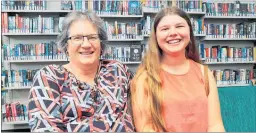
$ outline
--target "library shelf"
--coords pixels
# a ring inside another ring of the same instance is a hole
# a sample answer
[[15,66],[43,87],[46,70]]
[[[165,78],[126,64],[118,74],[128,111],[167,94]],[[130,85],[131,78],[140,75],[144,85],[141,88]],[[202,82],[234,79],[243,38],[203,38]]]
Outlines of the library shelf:
[[250,84],[231,84],[229,85],[217,85],[217,87],[230,87],[243,86],[250,86]]
[[3,90],[2,88],[2,91],[12,90],[26,90],[31,88],[31,86],[21,86],[17,87],[5,87],[5,89]]
[[256,63],[256,61],[235,61],[231,62],[204,62],[204,64],[252,64]]
[[256,19],[256,15],[252,16],[217,16],[205,15],[205,17],[203,18],[208,19]]

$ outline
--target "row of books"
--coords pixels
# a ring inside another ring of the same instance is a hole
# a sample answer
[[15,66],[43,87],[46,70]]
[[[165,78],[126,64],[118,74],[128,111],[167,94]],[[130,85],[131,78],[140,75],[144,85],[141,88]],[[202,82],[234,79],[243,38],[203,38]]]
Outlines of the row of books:
[[[205,32],[204,19],[200,18],[196,18],[192,17],[190,19],[193,29],[194,34],[204,34]],[[149,16],[145,16],[147,17],[141,19],[140,22],[142,25],[142,33],[145,35],[149,35],[151,31],[151,29],[153,26],[154,17],[153,19],[152,17],[148,15]]]
[[27,106],[18,102],[13,102],[11,103],[6,103],[2,105],[2,120],[3,122],[7,122],[24,121],[28,121],[28,115]]
[[164,0],[143,0],[143,7],[150,8],[152,8],[156,10],[154,11],[158,10],[163,9],[161,8],[175,6],[184,10],[185,11],[193,11],[202,12],[203,10],[203,0],[174,0],[170,1]]
[[241,62],[256,61],[256,47],[236,47],[222,46],[218,45],[206,48],[205,47],[203,43],[202,42],[199,46],[200,57],[207,59],[204,61],[209,62]]
[[37,17],[24,17],[17,14],[14,16],[8,16],[8,14],[6,13],[2,13],[1,18],[2,16],[2,32],[5,33],[50,33],[59,32],[54,30],[54,26],[56,22],[54,22],[56,18],[52,17],[43,17],[40,15]]
[[[10,16],[9,17],[7,13],[2,13],[2,32],[5,33],[54,33],[58,32],[62,30],[62,23],[64,19],[64,17],[43,17],[40,15],[37,17],[22,17],[17,14],[14,16]],[[142,35],[142,28],[141,23],[128,22],[124,23],[119,22],[115,21],[114,23],[110,23],[106,21],[105,22],[105,27],[108,33],[108,35],[113,36],[122,35],[122,37],[118,39],[136,38],[135,37],[135,36]],[[55,27],[56,23],[58,23],[58,30],[55,30],[54,25]]]
[[2,70],[1,76],[3,85],[5,87],[18,87],[31,86],[33,81],[33,78],[36,73],[39,69],[32,70],[28,70],[22,69],[20,70]]
[[205,30],[207,37],[212,38],[255,38],[256,36],[256,22],[241,22],[243,23],[233,24],[205,24]]
[[102,58],[106,59],[117,60],[121,61],[122,62],[136,62],[141,61],[142,51],[142,46],[140,45],[131,45],[127,46],[124,46],[120,47],[122,46],[117,47],[111,46],[113,47],[107,47],[105,51],[102,56]]
[[256,7],[255,9],[256,4],[255,2],[247,3],[241,3],[240,1],[236,0],[237,1],[222,2],[206,2],[205,4],[206,10],[206,14],[209,16],[255,16],[256,14]]
[[171,1],[163,0],[145,0],[141,1],[137,0],[128,0],[124,1],[114,0],[107,1],[103,0],[64,0],[58,1],[36,0],[23,0],[19,1],[15,0],[2,0],[2,10],[47,10],[47,4],[56,4],[60,3],[60,10],[81,10],[83,11],[92,10],[102,15],[142,15],[142,8],[153,9],[152,11],[158,11],[165,7],[177,6],[185,11],[195,11],[199,12],[206,11],[206,14],[210,16],[254,16],[256,12],[255,3],[247,1],[238,1],[240,0],[224,2],[196,0],[175,0]]
[[61,2],[61,9],[64,10],[81,10],[83,11],[92,10],[98,14],[101,15],[142,15],[142,9],[141,2],[138,0],[124,0],[126,1],[118,0],[107,0],[109,1],[101,0],[86,1],[84,0],[66,0]]
[[191,17],[190,19],[192,26],[194,34],[204,34],[205,33],[204,24],[204,19],[199,18],[195,18]]
[[142,27],[140,23],[128,22],[130,23],[122,23],[115,21],[114,23],[110,23],[106,21],[104,22],[107,33],[109,37],[109,38],[116,37],[116,39],[134,39],[138,36],[142,35]]
[[250,80],[256,78],[256,69],[249,70],[247,69],[241,69],[235,70],[229,69],[226,69],[222,70],[213,70],[213,74],[217,83],[217,85],[225,85],[248,84],[250,83]]
[[3,10],[45,10],[47,9],[46,4],[47,6],[47,0],[3,0],[1,1],[2,9]]
[[[251,70],[247,69],[242,69],[234,70],[230,69],[218,70],[212,70],[213,72],[213,74],[217,82],[217,85],[228,85],[245,84],[249,84],[250,80],[256,78],[256,70],[255,68]],[[38,70],[38,69],[34,70],[8,70],[10,71],[4,70],[2,72],[2,82],[4,87],[27,87],[32,85],[32,81],[34,76]],[[122,61],[127,59],[120,57],[113,57],[114,59]],[[139,59],[140,57],[135,55],[134,58],[135,60]],[[117,47],[117,50],[115,49],[118,53],[119,52]],[[139,49],[141,48],[137,48],[135,49]]]
[[6,60],[32,60],[53,59],[57,59],[61,58],[63,59],[67,58],[63,52],[57,48],[57,44],[52,41],[48,43],[29,44],[21,44],[8,45],[4,44],[2,49],[3,55],[4,56],[3,59]]
[[[14,16],[10,16],[6,13],[2,13],[1,18],[2,16],[2,33],[55,33],[61,31],[62,27],[62,22],[64,19],[64,17],[43,17],[40,15],[37,17],[22,17],[17,14]],[[236,24],[204,24],[204,19],[194,18],[192,16],[191,21],[193,28],[194,33],[201,34],[206,33],[208,38],[256,38],[256,22],[244,22]],[[123,23],[115,21],[114,23],[110,23],[105,20],[105,26],[110,36],[115,36],[119,35],[126,36],[130,37],[122,37],[119,39],[128,38],[135,38],[130,36],[140,35],[144,34],[148,35],[151,31],[153,20],[150,16],[146,16],[146,17],[141,19],[139,23],[129,22]],[[58,29],[53,28],[58,24]]]

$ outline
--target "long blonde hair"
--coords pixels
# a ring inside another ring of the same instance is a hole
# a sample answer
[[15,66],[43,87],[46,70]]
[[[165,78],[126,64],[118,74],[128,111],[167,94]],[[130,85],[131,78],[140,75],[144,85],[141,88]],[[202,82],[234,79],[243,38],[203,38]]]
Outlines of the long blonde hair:
[[[156,37],[156,29],[160,21],[164,16],[169,15],[178,15],[183,18],[185,19],[189,26],[190,30],[190,42],[186,48],[186,57],[195,61],[196,62],[200,63],[199,59],[199,55],[196,48],[194,36],[192,27],[189,16],[182,10],[178,8],[174,7],[170,7],[172,8],[166,8],[157,13],[154,19],[153,25],[151,33],[148,44],[149,45],[147,50],[143,58],[142,62],[138,68],[135,76],[134,77],[133,81],[138,81],[138,80],[142,74],[142,73],[146,72],[146,78],[144,83],[148,85],[147,91],[147,95],[149,99],[149,109],[153,127],[155,130],[162,131],[167,131],[165,125],[164,119],[161,114],[162,114],[162,100],[163,102],[162,82],[160,76],[160,72],[161,68],[160,61],[162,57],[162,51],[158,45],[158,43]],[[136,103],[136,99],[134,95],[135,92],[136,94],[136,86],[134,82],[133,82],[131,86],[132,87],[131,91],[132,99],[132,103]]]

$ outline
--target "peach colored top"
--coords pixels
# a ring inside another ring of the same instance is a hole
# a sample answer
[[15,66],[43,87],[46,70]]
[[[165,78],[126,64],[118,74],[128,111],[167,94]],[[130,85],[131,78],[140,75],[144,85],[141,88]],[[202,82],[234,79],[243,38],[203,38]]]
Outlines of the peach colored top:
[[192,60],[190,60],[190,67],[189,71],[185,74],[181,75],[177,75],[171,74],[163,70],[162,69],[161,75],[163,82],[163,86],[162,86],[164,94],[163,109],[162,113],[166,124],[167,131],[178,132],[207,132],[208,124],[208,102],[205,90],[204,80],[204,76],[202,74],[200,66]]

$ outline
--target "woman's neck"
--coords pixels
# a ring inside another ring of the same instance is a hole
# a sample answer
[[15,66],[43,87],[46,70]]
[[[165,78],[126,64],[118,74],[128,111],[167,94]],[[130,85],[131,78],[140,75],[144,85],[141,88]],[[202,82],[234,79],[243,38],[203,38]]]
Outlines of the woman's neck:
[[78,79],[87,83],[92,84],[94,83],[94,79],[98,70],[99,66],[99,62],[96,63],[91,65],[81,65],[75,64],[71,62],[66,65],[64,65],[64,67],[74,74],[76,77]]
[[190,61],[186,58],[185,53],[179,53],[181,54],[170,55],[164,54],[161,61],[161,67],[166,71],[173,74],[180,75],[187,73],[190,67],[189,62]]

